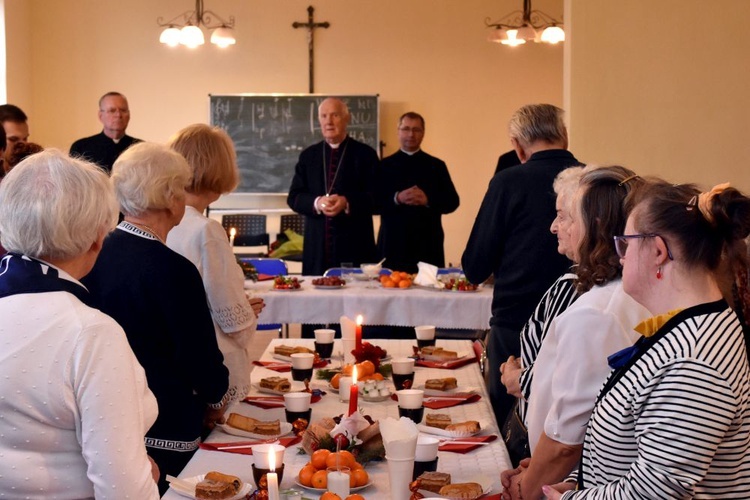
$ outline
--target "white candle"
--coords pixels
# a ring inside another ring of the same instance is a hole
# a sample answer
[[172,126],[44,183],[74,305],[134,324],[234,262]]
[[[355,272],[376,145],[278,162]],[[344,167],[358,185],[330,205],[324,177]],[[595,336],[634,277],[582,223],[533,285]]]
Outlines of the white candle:
[[236,234],[237,232],[236,228],[232,227],[229,232],[230,236],[229,237],[229,241],[230,247],[234,247],[234,243]]
[[329,467],[327,475],[327,483],[328,491],[336,494],[343,499],[347,497],[350,493],[350,477],[348,473],[349,468],[345,467],[338,469],[334,467]]
[[278,475],[275,471],[276,465],[276,458],[275,454],[272,450],[268,457],[269,461],[269,469],[272,471],[267,474],[268,492],[268,496],[269,500],[280,500],[279,493]]

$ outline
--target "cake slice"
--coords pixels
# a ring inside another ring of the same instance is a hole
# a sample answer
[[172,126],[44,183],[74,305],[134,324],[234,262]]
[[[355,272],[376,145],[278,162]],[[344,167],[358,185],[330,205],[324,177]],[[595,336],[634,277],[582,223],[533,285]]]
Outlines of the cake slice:
[[469,500],[473,500],[482,496],[483,492],[482,486],[477,483],[456,483],[452,484],[446,485],[439,490],[438,494],[445,497],[452,499]]
[[444,429],[451,424],[451,418],[448,414],[434,413],[430,413],[432,414],[427,414],[425,422],[427,426],[439,428]]
[[425,389],[434,390],[445,391],[457,388],[457,379],[453,377],[446,377],[448,378],[432,379],[428,379],[425,383]]
[[260,387],[274,391],[281,392],[291,392],[291,382],[287,378],[283,377],[268,377],[266,378],[262,378],[259,383]]
[[430,346],[426,346],[421,349],[421,354],[425,359],[432,360],[446,361],[458,358],[458,353],[455,351],[451,351],[444,349],[441,347]]
[[279,435],[281,432],[279,419],[272,421],[262,421],[236,413],[231,413],[226,421],[227,425],[251,433],[265,435]]
[[423,472],[417,479],[420,481],[419,488],[425,490],[435,493],[439,493],[442,487],[451,483],[451,474],[440,472]]
[[236,495],[241,490],[242,483],[238,477],[221,473],[215,471],[211,471],[205,475],[204,479],[197,484],[195,488],[195,498],[199,500],[220,500],[230,498]]
[[446,431],[466,433],[474,434],[480,431],[480,425],[478,421],[466,421],[464,422],[460,422],[453,424],[447,425],[445,428]]

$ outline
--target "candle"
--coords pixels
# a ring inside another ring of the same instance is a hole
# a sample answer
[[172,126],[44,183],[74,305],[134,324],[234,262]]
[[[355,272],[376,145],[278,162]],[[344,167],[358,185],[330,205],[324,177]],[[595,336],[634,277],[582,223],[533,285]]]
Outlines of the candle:
[[234,247],[234,243],[236,234],[237,232],[236,228],[232,227],[229,232],[229,241],[230,247]]
[[358,315],[356,318],[355,342],[355,349],[359,351],[362,345],[362,325],[363,319],[362,315]]
[[357,374],[357,370],[355,365],[352,372],[352,384],[350,388],[349,408],[348,415],[351,415],[357,411],[358,405],[358,395]]
[[279,492],[278,477],[277,473],[275,472],[276,464],[275,465],[276,459],[275,451],[272,449],[268,456],[269,464],[269,469],[272,471],[267,474],[268,492],[268,496],[269,500],[280,500]]

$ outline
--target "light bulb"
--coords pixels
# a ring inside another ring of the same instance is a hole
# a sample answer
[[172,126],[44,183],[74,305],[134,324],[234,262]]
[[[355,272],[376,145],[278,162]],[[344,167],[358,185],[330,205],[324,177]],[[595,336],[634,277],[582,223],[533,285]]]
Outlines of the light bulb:
[[211,43],[218,45],[220,47],[225,48],[236,43],[236,40],[234,36],[233,31],[229,28],[225,26],[221,26],[213,31],[210,39]]
[[170,26],[161,33],[159,40],[161,43],[165,44],[171,47],[175,47],[180,44],[180,39],[181,33],[179,29],[173,26]]
[[546,43],[555,44],[565,41],[565,33],[563,29],[557,26],[548,26],[542,33],[541,37],[541,41]]
[[201,30],[196,26],[192,25],[188,25],[183,27],[180,33],[180,43],[190,48],[195,48],[200,45],[203,45],[205,42],[204,36]]

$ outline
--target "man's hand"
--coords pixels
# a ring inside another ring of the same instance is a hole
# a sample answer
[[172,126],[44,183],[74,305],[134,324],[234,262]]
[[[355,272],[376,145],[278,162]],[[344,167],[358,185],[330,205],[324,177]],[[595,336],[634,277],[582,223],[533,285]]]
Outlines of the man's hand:
[[426,195],[422,189],[415,185],[405,190],[399,192],[397,196],[397,200],[400,204],[418,206],[424,206],[428,204],[428,200]]
[[154,460],[149,456],[147,454],[147,457],[151,465],[151,472],[154,482],[158,484],[158,483],[160,476],[160,471],[158,466]]
[[320,198],[319,205],[323,214],[329,217],[335,217],[347,208],[348,202],[345,196],[344,196],[334,194],[329,196]]
[[520,386],[520,376],[522,369],[520,359],[511,355],[505,363],[501,364],[500,368],[501,380],[502,383],[506,388],[507,393],[517,398],[521,398],[522,396]]
[[248,301],[257,319],[265,306],[265,303],[263,299],[258,297],[248,297]]
[[224,415],[227,409],[228,405],[225,404],[221,409],[215,409],[207,407],[205,414],[204,413],[203,427],[209,431],[213,430],[217,423],[221,424],[225,423]]
[[559,500],[562,498],[562,494],[575,488],[575,483],[571,482],[561,482],[554,485],[546,485],[542,487],[542,491],[544,494],[547,500]]

